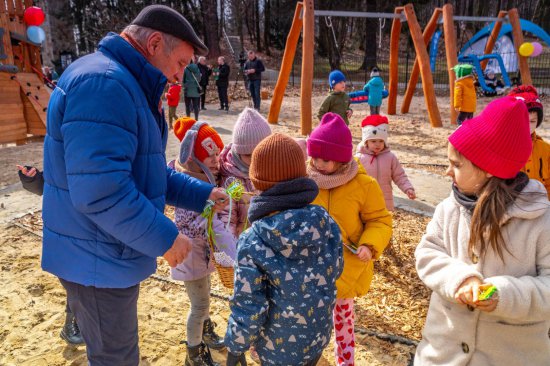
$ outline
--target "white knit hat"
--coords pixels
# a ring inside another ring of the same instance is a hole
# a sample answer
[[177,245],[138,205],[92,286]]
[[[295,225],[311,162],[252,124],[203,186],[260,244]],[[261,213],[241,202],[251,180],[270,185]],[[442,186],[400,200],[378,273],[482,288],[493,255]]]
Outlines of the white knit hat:
[[232,144],[234,149],[237,154],[250,155],[258,144],[272,133],[269,125],[266,119],[257,111],[251,108],[245,108],[240,114],[234,127]]
[[388,119],[386,116],[378,115],[368,115],[362,122],[362,140],[363,142],[368,140],[381,139],[383,140],[386,146],[387,146],[388,133],[389,129]]

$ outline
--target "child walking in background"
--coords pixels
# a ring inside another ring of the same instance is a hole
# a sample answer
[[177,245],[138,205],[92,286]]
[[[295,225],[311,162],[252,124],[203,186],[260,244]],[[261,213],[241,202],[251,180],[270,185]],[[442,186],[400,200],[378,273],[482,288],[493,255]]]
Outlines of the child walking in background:
[[385,89],[383,80],[380,76],[379,70],[377,67],[373,67],[370,74],[370,79],[364,88],[364,91],[368,93],[368,98],[367,102],[370,108],[370,115],[376,115],[380,114],[380,108],[382,104],[383,94],[384,89]]
[[382,190],[384,197],[387,210],[394,211],[394,205],[392,185],[392,181],[412,200],[416,199],[415,190],[408,178],[398,159],[390,149],[387,142],[389,129],[387,116],[379,115],[369,115],[362,122],[362,142],[358,145],[356,157],[358,158],[368,175],[376,179]]
[[457,124],[460,126],[465,120],[473,118],[473,115],[476,109],[476,92],[474,84],[473,68],[472,65],[466,64],[458,64],[453,69],[456,75],[456,79],[454,89],[454,109],[459,112],[457,119]]
[[[450,165],[446,173],[453,179],[452,195],[438,205],[433,218],[415,253],[417,270],[420,278],[433,291],[421,342],[417,348],[414,365],[468,365],[475,366],[498,365],[520,365],[539,366],[548,365],[550,358],[550,340],[548,336],[550,325],[550,205],[541,182],[531,180],[520,170],[527,161],[531,152],[531,141],[527,109],[523,102],[511,97],[506,97],[491,102],[480,115],[466,122],[449,137],[448,154]],[[480,290],[487,290],[493,285],[497,291],[488,299],[480,295]]]
[[[271,129],[266,119],[257,111],[251,108],[245,108],[239,116],[233,130],[232,142],[223,149],[220,158],[220,171],[221,181],[220,186],[226,188],[235,180],[239,180],[243,185],[247,192],[253,192],[254,188],[249,177],[249,170],[252,153],[256,146],[264,139],[271,134]],[[229,222],[229,229],[237,238],[247,226],[247,216],[249,204],[248,195],[244,195],[240,202],[233,202],[231,206],[231,215],[229,218],[230,210],[228,206],[220,215],[221,220],[225,223]]]
[[[185,260],[175,268],[170,269],[173,280],[183,281],[191,304],[187,320],[187,354],[185,362],[185,366],[208,366],[217,365],[212,360],[209,349],[224,349],[223,341],[215,332],[215,325],[210,319],[209,313],[210,293],[210,275],[215,269],[213,261],[214,257],[209,246],[206,229],[206,218],[195,212],[177,208],[175,212],[175,223],[181,233],[189,237],[192,243],[192,249]],[[174,132],[181,142],[179,157],[175,163],[176,170],[212,184],[216,185],[219,168],[219,155],[224,146],[220,137],[214,129],[205,123],[188,118],[179,118],[174,125]],[[232,258],[236,258],[236,239],[226,228],[215,213],[212,226],[216,236],[216,245]]]
[[525,103],[529,111],[530,125],[530,130],[532,139],[533,147],[531,155],[525,166],[523,167],[522,171],[527,174],[529,178],[538,180],[544,185],[547,191],[550,200],[550,145],[536,134],[536,128],[540,127],[543,120],[543,106],[540,100],[536,89],[532,86],[520,86],[513,89],[509,95],[521,100]]
[[176,82],[171,83],[167,93],[165,95],[169,109],[169,114],[168,118],[169,124],[169,129],[173,129],[173,120],[176,120],[178,117],[176,113],[180,100],[181,85]]
[[321,120],[326,113],[330,112],[338,114],[345,121],[346,125],[349,125],[349,118],[351,118],[353,111],[350,107],[350,99],[348,95],[345,91],[346,87],[346,79],[343,73],[339,70],[334,70],[329,75],[329,83],[330,91],[328,96],[326,97],[321,106],[318,113],[318,118]]
[[333,113],[327,113],[307,140],[307,148],[310,159],[307,166],[308,176],[316,182],[319,188],[319,194],[313,203],[324,207],[339,226],[342,233],[344,270],[337,282],[337,300],[333,317],[336,340],[335,347],[336,361],[338,366],[354,364],[354,298],[363,296],[368,292],[373,274],[373,260],[378,259],[388,244],[392,234],[392,218],[385,205],[383,193],[375,179],[367,175],[360,163],[353,159],[353,147],[351,133],[341,117]]
[[235,285],[225,342],[229,351],[227,366],[246,365],[244,353],[252,344],[259,355],[262,365],[316,365],[330,339],[332,323],[331,316],[333,311],[336,293],[335,283],[341,272],[342,251],[339,227],[322,207],[311,204],[319,192],[315,182],[307,178],[305,163],[301,149],[291,137],[276,133],[263,140],[253,152],[249,177],[260,194],[252,198],[249,211],[250,229],[244,232],[239,239],[237,263],[235,270]]

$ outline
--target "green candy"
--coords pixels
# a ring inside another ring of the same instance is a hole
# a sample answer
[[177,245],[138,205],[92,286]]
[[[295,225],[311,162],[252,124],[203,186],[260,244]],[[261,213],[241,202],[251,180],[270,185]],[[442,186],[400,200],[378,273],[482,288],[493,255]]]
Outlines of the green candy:
[[497,292],[497,288],[496,287],[492,285],[485,290],[479,294],[479,300],[482,301],[488,300]]

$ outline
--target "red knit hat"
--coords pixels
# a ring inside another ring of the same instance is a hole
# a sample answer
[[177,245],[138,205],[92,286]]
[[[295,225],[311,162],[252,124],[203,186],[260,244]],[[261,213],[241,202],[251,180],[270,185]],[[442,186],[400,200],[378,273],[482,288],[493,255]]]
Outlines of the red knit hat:
[[530,134],[528,110],[522,101],[509,96],[492,101],[478,116],[464,122],[448,139],[452,146],[465,157],[478,167],[496,177],[507,179],[514,178],[529,159],[532,149],[532,140]]
[[377,115],[370,115],[363,119],[361,126],[362,128],[362,141],[378,139],[382,139],[387,146],[388,130],[389,130],[388,126],[389,122],[387,116]]
[[[196,158],[201,162],[218,151],[223,150],[224,146],[223,142],[216,130],[207,124],[203,124],[199,129],[196,135],[196,138],[193,143],[193,151]],[[197,123],[194,119],[187,117],[183,117],[177,119],[174,125],[174,132],[177,138],[182,142],[189,130]],[[179,161],[183,164],[186,161]]]
[[307,141],[307,145],[308,155],[313,158],[317,158],[345,163],[352,161],[353,148],[351,132],[340,115],[330,112],[323,116],[318,127],[313,131]]
[[514,88],[510,91],[509,95],[517,98],[518,99],[523,100],[526,105],[529,112],[533,111],[537,112],[537,127],[539,127],[542,122],[543,118],[543,106],[537,92],[536,88],[530,85],[521,85]]

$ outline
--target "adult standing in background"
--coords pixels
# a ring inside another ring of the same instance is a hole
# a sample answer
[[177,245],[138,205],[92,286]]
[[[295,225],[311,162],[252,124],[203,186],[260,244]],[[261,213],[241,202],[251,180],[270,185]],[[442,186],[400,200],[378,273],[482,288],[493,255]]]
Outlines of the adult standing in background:
[[200,104],[201,110],[206,110],[205,105],[206,93],[209,82],[209,78],[212,73],[212,69],[211,65],[206,65],[206,59],[203,55],[198,58],[198,65],[200,72],[201,76],[199,85],[201,89],[200,92]]
[[216,83],[218,90],[218,94],[220,102],[220,110],[224,110],[229,111],[228,100],[228,92],[230,69],[229,65],[227,65],[223,56],[218,57],[218,70],[216,74]]
[[244,66],[244,72],[248,79],[248,86],[253,100],[254,108],[259,111],[260,109],[261,95],[260,97],[261,83],[261,73],[265,71],[265,67],[260,59],[258,59],[254,51],[248,51],[248,59]]
[[200,70],[196,63],[195,63],[193,58],[191,62],[185,69],[183,79],[183,85],[185,104],[186,112],[186,116],[189,117],[191,116],[191,109],[194,113],[195,120],[199,119],[200,102],[201,90],[200,82],[201,76]]
[[168,132],[161,99],[167,80],[180,81],[185,66],[195,53],[202,55],[209,52],[186,19],[178,12],[164,5],[153,5],[145,8],[120,34],[110,33],[100,41],[96,52],[78,59],[65,70],[50,98],[47,116],[47,134],[44,141],[43,239],[42,268],[58,277],[67,292],[68,303],[76,318],[86,345],[89,366],[137,366],[139,362],[137,303],[140,283],[156,271],[157,257],[163,256],[172,267],[183,261],[191,250],[191,239],[179,233],[174,223],[162,213],[166,204],[201,212],[209,199],[217,203],[215,209],[222,210],[227,196],[219,189],[167,167],[165,154]]

